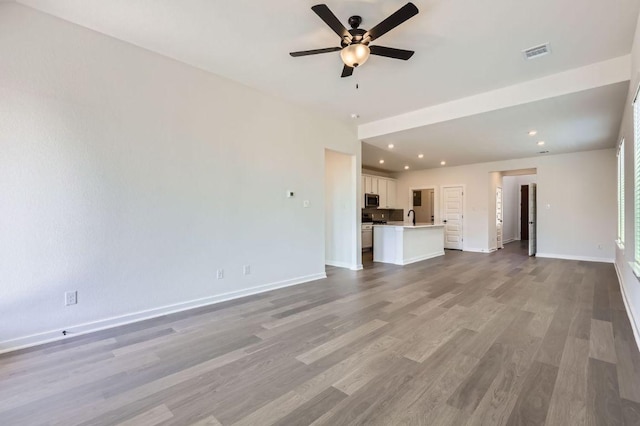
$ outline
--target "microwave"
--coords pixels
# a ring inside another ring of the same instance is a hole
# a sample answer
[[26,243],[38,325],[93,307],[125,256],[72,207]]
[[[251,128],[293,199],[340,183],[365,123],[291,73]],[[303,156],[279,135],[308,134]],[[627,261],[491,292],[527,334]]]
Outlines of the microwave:
[[375,194],[365,194],[365,201],[364,206],[368,208],[369,207],[379,207],[379,195]]

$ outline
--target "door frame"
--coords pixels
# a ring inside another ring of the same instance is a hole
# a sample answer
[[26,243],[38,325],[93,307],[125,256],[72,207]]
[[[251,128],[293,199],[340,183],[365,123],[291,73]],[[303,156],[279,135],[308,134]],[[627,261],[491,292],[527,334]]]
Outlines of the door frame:
[[[466,228],[465,224],[466,216],[466,211],[467,207],[465,202],[466,184],[445,184],[440,186],[441,193],[444,193],[444,188],[458,187],[462,187],[462,251],[466,251],[467,246],[466,235]],[[439,219],[438,223],[442,223],[443,218],[444,214],[444,198],[440,196],[440,208]],[[435,193],[434,196],[435,199]]]
[[[528,211],[529,229],[528,231],[529,235],[529,256],[535,256],[537,252],[537,241],[538,243],[537,234],[538,212],[537,191],[537,182],[533,182],[528,184],[529,188],[529,213]],[[531,213],[533,210],[533,222],[531,219],[532,214]],[[534,205],[532,209],[532,205],[531,207],[532,200]]]
[[[504,248],[504,193],[503,186],[498,185],[500,186],[496,186],[496,245],[496,249],[499,250]],[[500,219],[498,219],[497,210],[497,198],[498,192],[500,192],[501,202],[500,215]],[[501,234],[500,232],[501,237],[499,241],[497,237],[498,235],[498,220],[500,221],[500,225]]]
[[433,208],[434,212],[434,224],[438,222],[440,218],[438,210],[436,207],[439,199],[438,188],[434,185],[424,185],[426,186],[409,187],[409,196],[408,196],[410,211],[413,207],[413,192],[417,190],[427,190],[432,189],[434,192],[434,204]]
[[[324,147],[322,156],[323,168],[322,215],[323,213],[322,228],[323,237],[322,240],[322,256],[324,265],[328,265],[355,270],[362,270],[362,251],[361,208],[364,198],[364,194],[361,194],[361,187],[362,177],[360,160],[357,154]],[[349,166],[348,181],[345,178],[343,184],[348,186],[351,191],[351,197],[349,197],[349,202],[345,204],[347,208],[344,214],[345,223],[349,223],[351,230],[351,234],[345,237],[345,244],[348,248],[348,259],[341,259],[337,262],[333,259],[327,259],[326,253],[327,235],[327,221],[330,220],[327,216],[327,201],[326,197],[327,187],[327,152],[341,155],[349,158],[350,162]],[[297,199],[297,197],[290,197],[294,203]]]

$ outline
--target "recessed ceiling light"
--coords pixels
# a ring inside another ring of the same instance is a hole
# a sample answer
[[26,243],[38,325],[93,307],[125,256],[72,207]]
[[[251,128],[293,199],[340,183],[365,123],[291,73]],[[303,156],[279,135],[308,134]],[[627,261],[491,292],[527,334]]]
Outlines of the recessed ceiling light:
[[441,161],[440,164],[441,165],[443,166],[446,165],[446,161]]
[[384,164],[384,160],[382,159],[380,160],[379,161],[380,164]]
[[537,142],[538,147],[539,146],[541,146],[545,145],[545,141],[541,141]]
[[538,133],[537,132],[536,130],[532,130],[528,132],[528,135],[530,136],[534,136]]
[[394,148],[394,144],[389,144],[388,147],[389,149],[393,149]]
[[355,113],[352,113],[351,116],[352,119],[357,119],[359,118],[359,114]]
[[407,165],[405,165],[404,168],[406,170],[408,170],[410,167]]
[[418,157],[419,158],[421,159],[425,156],[423,154],[419,154]]

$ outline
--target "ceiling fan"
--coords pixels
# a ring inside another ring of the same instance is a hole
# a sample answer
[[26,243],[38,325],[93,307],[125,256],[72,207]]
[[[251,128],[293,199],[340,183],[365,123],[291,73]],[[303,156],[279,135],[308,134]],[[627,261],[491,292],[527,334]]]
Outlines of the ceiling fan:
[[408,60],[413,55],[414,51],[386,47],[374,45],[369,47],[370,43],[414,16],[420,11],[413,3],[409,2],[377,25],[367,31],[359,27],[363,19],[359,16],[352,16],[347,20],[352,29],[347,30],[325,4],[318,4],[311,8],[341,39],[341,47],[334,47],[294,52],[289,53],[293,57],[305,56],[339,51],[344,64],[341,77],[348,77],[352,75],[354,68],[363,64],[368,58],[370,54],[397,59]]

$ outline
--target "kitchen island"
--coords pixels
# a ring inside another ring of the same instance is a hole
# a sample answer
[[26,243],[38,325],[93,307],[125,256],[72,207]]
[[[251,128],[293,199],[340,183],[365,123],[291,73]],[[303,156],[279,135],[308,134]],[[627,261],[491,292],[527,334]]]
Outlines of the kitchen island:
[[444,224],[419,224],[414,225],[401,223],[395,224],[388,224],[374,225],[373,261],[401,265],[405,265],[444,255]]

